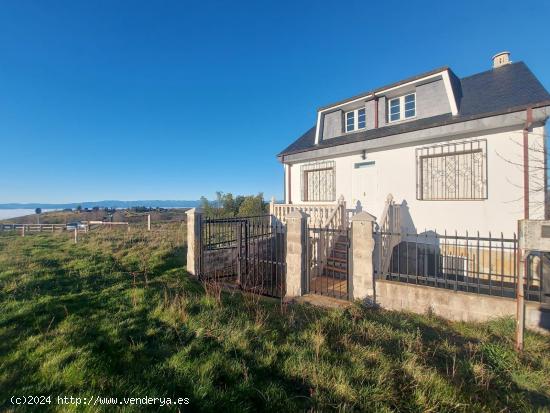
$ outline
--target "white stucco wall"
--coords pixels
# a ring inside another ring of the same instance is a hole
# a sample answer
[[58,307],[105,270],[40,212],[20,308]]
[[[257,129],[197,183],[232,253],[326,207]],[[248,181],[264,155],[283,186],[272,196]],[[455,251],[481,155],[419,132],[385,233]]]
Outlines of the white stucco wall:
[[[467,231],[472,235],[479,231],[481,235],[491,234],[510,236],[517,231],[517,220],[523,218],[523,181],[522,162],[522,129],[512,131],[472,136],[454,141],[446,140],[367,152],[366,161],[376,161],[374,166],[356,169],[353,164],[363,161],[360,153],[324,159],[333,159],[336,164],[336,195],[345,197],[348,208],[352,208],[360,202],[362,209],[377,217],[382,214],[385,198],[391,192],[396,203],[405,203],[403,225],[410,231],[422,232],[426,229],[435,229],[439,232],[455,230],[463,234]],[[439,143],[465,141],[471,139],[487,139],[487,171],[488,199],[479,201],[425,201],[416,199],[416,148]],[[531,151],[530,158],[532,188],[540,187],[544,180],[544,172],[542,168],[544,157],[541,151]],[[300,163],[294,163],[290,169],[290,198],[293,203],[301,203]],[[531,194],[530,218],[535,219],[544,219],[544,193],[540,190]],[[529,143],[543,149],[544,127],[536,127],[529,135]]]

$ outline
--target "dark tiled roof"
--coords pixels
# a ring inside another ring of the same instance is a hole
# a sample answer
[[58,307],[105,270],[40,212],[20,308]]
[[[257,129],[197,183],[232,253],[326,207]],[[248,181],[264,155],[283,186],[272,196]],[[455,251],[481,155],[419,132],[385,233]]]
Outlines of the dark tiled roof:
[[550,95],[526,65],[522,62],[518,62],[461,79],[462,99],[460,103],[459,116],[467,116],[486,113],[501,112],[511,108],[539,103],[550,99]]
[[315,126],[310,129],[278,155],[283,155],[362,141],[454,123],[521,110],[529,106],[538,105],[542,103],[550,105],[550,95],[529,69],[523,62],[518,62],[460,79],[450,72],[453,89],[457,98],[459,113],[454,117],[450,113],[436,116],[359,132],[323,141],[315,146]]
[[282,155],[290,153],[299,152],[309,149],[315,146],[315,140],[316,126],[313,126],[299,138],[278,155]]
[[364,97],[366,97],[371,94],[379,92],[383,90],[393,88],[409,82],[412,82],[434,74],[444,72],[442,71],[450,70],[450,68],[445,66],[414,76],[380,87],[370,91],[361,93],[361,94],[350,97],[331,104],[320,107],[318,110],[322,110],[357,99]]

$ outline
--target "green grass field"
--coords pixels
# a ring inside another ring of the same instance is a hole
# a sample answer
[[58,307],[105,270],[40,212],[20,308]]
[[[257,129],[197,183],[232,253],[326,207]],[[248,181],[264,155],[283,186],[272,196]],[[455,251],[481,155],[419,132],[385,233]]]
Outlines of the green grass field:
[[[550,410],[550,338],[528,332],[522,356],[513,351],[514,320],[504,319],[485,324],[451,323],[435,317],[367,309],[357,304],[346,310],[326,310],[303,305],[281,305],[280,301],[235,293],[220,292],[216,286],[204,286],[189,278],[185,271],[185,233],[182,224],[156,226],[153,232],[100,229],[85,236],[75,246],[69,234],[34,234],[23,238],[14,234],[0,234],[0,411],[159,411],[160,406],[122,406],[56,405],[56,396],[91,397],[189,397],[189,405],[167,407],[162,411],[287,412],[297,411],[508,412]],[[52,395],[52,405],[13,407],[10,396]]]

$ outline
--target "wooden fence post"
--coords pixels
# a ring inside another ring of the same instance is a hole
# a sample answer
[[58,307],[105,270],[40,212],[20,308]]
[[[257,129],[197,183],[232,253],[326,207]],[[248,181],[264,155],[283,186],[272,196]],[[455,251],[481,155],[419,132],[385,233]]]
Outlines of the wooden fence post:
[[78,238],[78,228],[76,225],[74,232],[74,242],[76,245]]
[[147,219],[148,231],[151,231],[151,218],[150,214],[148,214]]

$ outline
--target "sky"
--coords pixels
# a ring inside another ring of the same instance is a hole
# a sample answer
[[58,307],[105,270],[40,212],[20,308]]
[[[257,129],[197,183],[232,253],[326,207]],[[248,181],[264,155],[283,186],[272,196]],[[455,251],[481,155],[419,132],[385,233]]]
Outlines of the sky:
[[492,54],[509,49],[513,61],[524,60],[546,88],[550,89],[550,44],[547,31],[550,2],[478,1],[442,2],[296,1],[52,1],[0,1],[0,202],[74,202],[113,199],[127,200],[164,199],[194,200],[204,195],[212,200],[216,191],[282,197],[284,172],[275,155],[315,124],[317,107],[448,64],[459,77],[490,69]]

